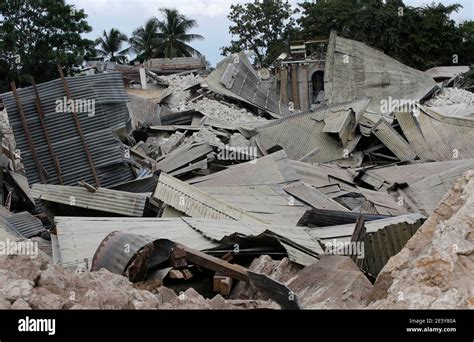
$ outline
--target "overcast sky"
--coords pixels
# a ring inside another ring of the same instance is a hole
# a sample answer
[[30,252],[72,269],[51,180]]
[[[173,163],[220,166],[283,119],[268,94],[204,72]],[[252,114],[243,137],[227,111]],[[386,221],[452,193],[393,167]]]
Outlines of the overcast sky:
[[[204,41],[193,42],[191,45],[203,53],[213,65],[221,59],[220,47],[228,45],[231,39],[227,29],[231,23],[226,17],[230,10],[230,5],[234,3],[245,3],[249,0],[120,0],[67,0],[68,3],[75,4],[77,8],[83,8],[88,15],[88,22],[94,29],[87,37],[91,39],[97,38],[104,30],[108,30],[113,27],[117,28],[122,32],[130,36],[134,29],[144,24],[146,20],[159,14],[158,9],[164,7],[173,7],[178,9],[187,16],[197,20],[199,27],[192,32],[200,34],[206,38]],[[437,0],[445,5],[460,3],[464,8],[452,16],[458,22],[466,20],[474,20],[474,0]],[[429,0],[404,0],[405,4],[411,6],[418,6],[433,2]],[[294,4],[305,0],[289,0]]]

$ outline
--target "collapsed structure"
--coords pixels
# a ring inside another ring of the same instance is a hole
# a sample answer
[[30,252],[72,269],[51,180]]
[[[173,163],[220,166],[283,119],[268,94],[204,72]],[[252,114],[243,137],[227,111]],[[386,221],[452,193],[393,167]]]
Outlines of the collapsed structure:
[[[5,201],[0,214],[2,242],[33,243],[41,249],[40,261],[30,261],[28,256],[6,257],[0,264],[0,276],[6,279],[0,287],[1,308],[272,308],[297,309],[314,308],[417,307],[414,300],[395,299],[396,277],[409,278],[412,270],[398,266],[410,247],[421,261],[425,250],[447,253],[450,247],[434,236],[433,243],[420,237],[438,223],[444,204],[457,202],[453,193],[442,199],[453,186],[463,204],[450,204],[461,217],[449,226],[468,237],[474,227],[467,213],[472,200],[472,171],[474,164],[473,93],[439,84],[427,73],[412,69],[367,45],[331,34],[326,50],[312,59],[318,66],[300,69],[298,56],[291,56],[277,67],[279,77],[272,77],[267,70],[254,70],[245,51],[225,58],[208,76],[188,64],[179,71],[179,63],[157,60],[121,71],[102,69],[93,75],[64,78],[2,94],[13,136],[6,136],[3,160]],[[422,307],[471,307],[473,302],[455,297],[465,288],[450,288],[434,280],[444,301]],[[301,88],[313,94],[314,90],[298,87],[298,75],[308,82],[310,68],[323,84],[315,95],[317,103],[301,105]],[[74,282],[98,284],[106,282],[98,289],[82,287],[76,304],[64,295]],[[472,254],[472,241],[442,227],[467,256]],[[107,285],[129,294],[125,299],[111,299],[104,293]],[[9,268],[17,262],[36,269],[25,275]],[[60,290],[46,286],[57,276],[67,284]],[[170,76],[159,75],[156,68],[165,68]],[[449,286],[465,286],[454,279]]]

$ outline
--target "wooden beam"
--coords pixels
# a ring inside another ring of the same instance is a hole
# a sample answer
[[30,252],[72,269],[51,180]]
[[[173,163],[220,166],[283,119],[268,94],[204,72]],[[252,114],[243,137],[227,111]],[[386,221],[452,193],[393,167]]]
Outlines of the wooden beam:
[[45,121],[45,116],[37,87],[34,79],[32,77],[32,83],[33,89],[35,96],[35,102],[42,128],[47,144],[50,154],[55,165],[56,170],[59,182],[62,186],[64,184],[61,167],[58,159],[53,149],[52,144],[50,139]]
[[37,156],[36,151],[29,129],[26,118],[16,86],[14,82],[11,82],[12,93],[13,93],[16,103],[24,132],[34,161],[42,184],[46,184],[46,178],[43,172],[43,169]]
[[[73,116],[76,126],[78,132],[86,155],[97,187],[100,187],[100,182],[98,177],[96,171],[89,149],[86,142],[80,122],[79,118],[73,106],[72,112]],[[73,101],[71,93],[68,86],[67,81],[64,76],[62,69],[60,65],[58,65],[58,70],[63,83],[63,86],[65,90],[68,100]]]
[[180,244],[177,244],[176,249],[186,252],[186,259],[190,262],[215,272],[217,272],[222,275],[246,282],[250,281],[247,274],[247,270],[245,267],[235,264],[231,264],[219,258],[212,256],[200,251],[189,248]]

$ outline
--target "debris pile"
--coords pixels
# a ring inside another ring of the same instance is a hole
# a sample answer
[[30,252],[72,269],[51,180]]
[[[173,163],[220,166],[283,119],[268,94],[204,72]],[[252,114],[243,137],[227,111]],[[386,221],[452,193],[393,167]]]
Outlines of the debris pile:
[[[460,308],[472,307],[472,270],[472,218],[474,147],[471,93],[448,86],[453,82],[437,84],[429,74],[410,68],[364,44],[331,34],[325,54],[324,89],[304,111],[293,103],[301,96],[308,102],[313,92],[309,70],[321,72],[321,61],[288,59],[274,66],[275,70],[255,70],[246,51],[226,57],[211,73],[172,61],[153,60],[137,66],[95,66],[85,76],[66,77],[23,88],[1,95],[8,117],[2,120],[3,182],[0,213],[0,243],[5,255],[0,257],[0,307],[42,309],[260,309]],[[287,75],[297,69],[294,63],[304,63],[303,72]]]

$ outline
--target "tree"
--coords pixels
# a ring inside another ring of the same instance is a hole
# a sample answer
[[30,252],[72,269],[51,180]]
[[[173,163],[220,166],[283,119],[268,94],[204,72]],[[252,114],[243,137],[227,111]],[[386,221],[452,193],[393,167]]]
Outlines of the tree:
[[123,49],[123,44],[128,42],[128,36],[122,33],[117,29],[113,28],[108,32],[104,31],[102,36],[97,39],[95,43],[100,47],[96,49],[98,54],[109,61],[114,62],[123,63],[126,61],[129,48]]
[[188,33],[193,28],[197,27],[197,21],[188,18],[175,9],[164,8],[160,10],[164,17],[163,21],[156,18],[159,32],[158,35],[158,40],[156,46],[156,53],[160,56],[168,58],[181,57],[201,56],[200,52],[187,44],[195,40],[201,40],[205,39],[201,35]]
[[93,42],[82,38],[81,34],[86,33],[92,30],[85,19],[87,17],[83,10],[76,9],[71,5],[67,5],[64,0],[25,0],[21,1],[15,0],[1,0],[0,5],[0,86],[4,91],[10,88],[8,83],[12,81],[21,84],[29,84],[32,75],[38,83],[50,80],[58,77],[57,62],[70,73],[73,66],[81,63],[85,54],[93,48]]
[[233,5],[227,19],[232,21],[233,25],[229,27],[229,32],[237,38],[231,41],[230,46],[221,48],[224,56],[230,53],[234,53],[244,50],[252,50],[256,55],[256,62],[263,65],[269,65],[285,50],[287,50],[289,36],[294,27],[295,21],[292,15],[294,13],[291,6],[288,1],[276,0],[265,0]]
[[159,56],[158,55],[156,48],[160,40],[158,28],[158,20],[155,18],[151,18],[146,22],[144,26],[138,28],[133,32],[129,42],[131,46],[130,50],[137,54],[137,60],[142,62],[151,58]]
[[[455,54],[461,59],[462,31],[450,17],[453,12],[458,11],[461,6],[457,4],[447,6],[435,3],[422,7],[406,7],[402,0],[388,0],[384,2],[377,0],[332,0],[313,3],[306,2],[300,5],[302,9],[302,14],[298,21],[301,27],[303,36],[308,39],[319,36],[329,36],[330,30],[335,30],[340,36],[364,42],[370,46],[374,47],[410,66],[424,70],[437,65],[449,65],[456,64]],[[473,59],[464,54],[462,58]]]

